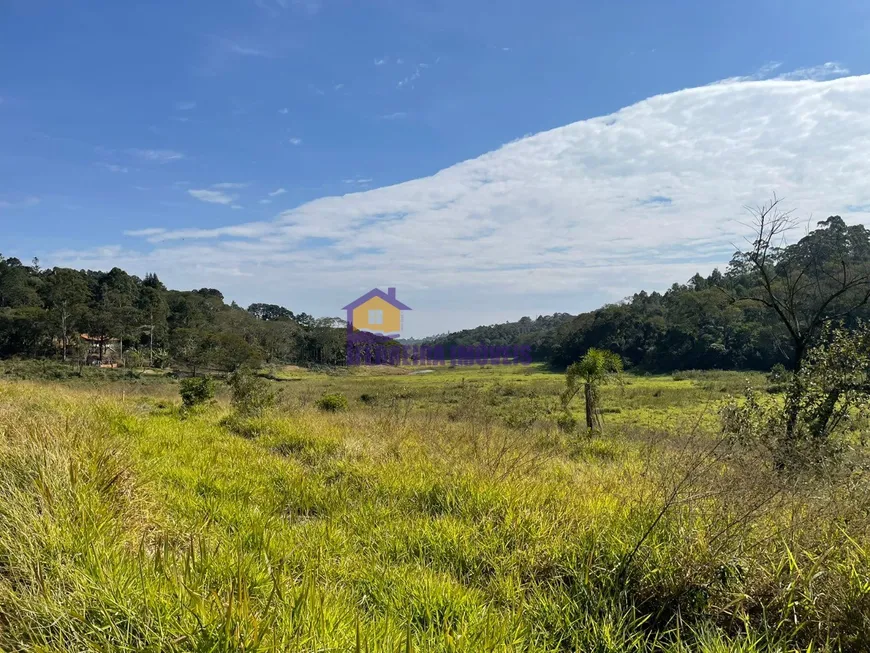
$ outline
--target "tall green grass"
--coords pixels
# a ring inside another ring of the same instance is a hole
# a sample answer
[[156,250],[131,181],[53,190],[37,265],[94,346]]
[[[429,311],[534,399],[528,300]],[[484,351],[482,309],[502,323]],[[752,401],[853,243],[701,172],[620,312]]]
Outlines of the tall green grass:
[[869,490],[861,473],[781,480],[753,453],[734,450],[690,421],[677,432],[627,426],[595,440],[563,435],[543,421],[513,419],[483,409],[492,398],[518,396],[504,391],[464,392],[449,411],[421,410],[413,397],[387,397],[383,385],[367,387],[377,402],[353,402],[348,412],[321,412],[311,405],[326,388],[316,387],[309,404],[301,391],[262,418],[231,416],[225,403],[192,412],[140,395],[105,397],[93,392],[26,383],[0,385],[0,648],[7,650],[78,651],[676,651],[867,650],[870,627],[870,560],[867,551]]

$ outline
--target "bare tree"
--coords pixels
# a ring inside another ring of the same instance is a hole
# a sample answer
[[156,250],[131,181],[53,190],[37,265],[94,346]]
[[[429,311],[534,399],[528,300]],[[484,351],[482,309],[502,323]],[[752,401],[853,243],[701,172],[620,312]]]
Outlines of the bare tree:
[[753,301],[769,308],[783,325],[791,340],[790,363],[795,376],[787,400],[786,438],[794,437],[803,391],[800,372],[809,350],[827,325],[834,321],[846,319],[870,301],[870,242],[867,231],[861,226],[847,227],[839,216],[833,216],[824,221],[794,244],[786,245],[786,235],[798,225],[792,211],[781,209],[781,199],[774,196],[771,201],[750,211],[752,218],[751,224],[754,234],[746,251],[737,253],[732,264],[754,277],[749,290],[734,296],[735,300]]
[[781,200],[775,196],[770,202],[751,210],[754,237],[749,241],[750,248],[734,257],[757,276],[758,284],[737,299],[757,302],[772,310],[788,332],[792,344],[791,365],[793,372],[799,371],[809,347],[827,323],[847,317],[870,301],[870,270],[867,259],[856,258],[849,250],[848,234],[840,233],[845,227],[838,215],[818,224],[832,230],[828,235],[823,228],[809,233],[796,244],[786,247],[786,235],[798,225],[792,211],[781,210]]

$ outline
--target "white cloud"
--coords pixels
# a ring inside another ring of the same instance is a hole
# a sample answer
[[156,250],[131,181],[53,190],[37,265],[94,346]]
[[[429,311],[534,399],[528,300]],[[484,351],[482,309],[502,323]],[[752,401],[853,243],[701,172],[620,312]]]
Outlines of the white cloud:
[[271,197],[274,197],[279,196],[287,192],[285,188],[279,188],[267,194]]
[[344,89],[344,83],[334,84],[333,89],[336,91],[341,90],[343,87]]
[[260,57],[270,57],[271,53],[259,48],[242,45],[234,41],[228,39],[223,41],[224,47],[230,52],[241,56]]
[[214,184],[210,187],[218,189],[240,189],[247,188],[251,184],[248,182],[223,182]]
[[297,137],[291,137],[288,142],[293,145],[296,146],[302,144],[302,139]]
[[313,15],[319,12],[321,5],[320,0],[293,0],[292,4],[297,10],[301,10],[310,15]]
[[175,104],[175,109],[181,111],[187,111],[195,109],[198,104],[194,101],[182,101]]
[[784,80],[811,80],[818,81],[845,76],[849,74],[849,70],[836,62],[828,62],[822,65],[798,69],[778,76],[777,79]]
[[0,200],[0,209],[12,209],[29,208],[37,205],[41,202],[41,198],[34,196],[29,196],[17,201]]
[[126,173],[130,171],[127,167],[114,164],[111,164],[102,162],[98,162],[96,165],[99,167],[114,173]]
[[394,113],[384,114],[378,117],[381,119],[386,120],[395,120],[402,119],[406,118],[408,114],[405,112],[392,112]]
[[265,198],[259,200],[259,203],[264,205],[269,204],[273,201],[270,199],[265,199]]
[[[521,316],[528,313],[586,310],[641,289],[661,289],[727,263],[743,234],[744,206],[765,201],[774,190],[806,218],[841,214],[848,222],[870,218],[870,190],[865,182],[870,176],[870,75],[823,81],[773,79],[724,83],[655,96],[614,113],[529,136],[430,176],[385,187],[317,199],[277,215],[273,220],[212,228],[174,228],[146,236],[145,251],[65,253],[59,263],[104,269],[123,262],[136,272],[171,270],[177,287],[213,285],[241,302],[261,300],[303,306],[307,312],[335,315],[348,300],[375,286],[395,285],[415,311],[408,316],[408,333],[420,335],[475,324],[485,315]],[[317,270],[316,289],[306,276],[292,273],[299,270]],[[200,261],[221,261],[220,270],[203,270]],[[256,285],[243,275],[256,272]]]
[[763,65],[756,71],[748,75],[737,76],[714,82],[714,84],[725,84],[772,79],[783,81],[799,81],[804,80],[821,81],[845,76],[849,74],[849,70],[837,62],[830,62],[817,66],[802,68],[785,73],[775,74],[782,66],[781,62],[772,61]]
[[384,57],[382,58],[376,58],[374,61],[374,65],[377,66],[381,66],[389,62],[389,58],[388,57]]
[[420,78],[424,69],[428,67],[428,64],[416,64],[414,71],[409,75],[404,78],[397,83],[397,88],[401,88],[409,85],[413,87],[414,82]]
[[132,155],[144,161],[157,163],[161,164],[183,159],[184,157],[183,153],[171,150],[149,149],[134,149],[127,150]]
[[134,237],[149,237],[164,233],[167,231],[163,228],[144,228],[144,229],[124,231],[124,235]]
[[204,202],[225,205],[232,205],[237,196],[215,190],[199,189],[188,189],[188,194],[197,199]]
[[275,18],[282,14],[285,10],[292,9],[294,12],[306,14],[312,16],[318,13],[321,7],[321,0],[254,0],[254,4],[261,9],[268,13],[271,17]]
[[278,113],[282,115],[287,115],[289,112],[288,108],[285,107],[278,110]]

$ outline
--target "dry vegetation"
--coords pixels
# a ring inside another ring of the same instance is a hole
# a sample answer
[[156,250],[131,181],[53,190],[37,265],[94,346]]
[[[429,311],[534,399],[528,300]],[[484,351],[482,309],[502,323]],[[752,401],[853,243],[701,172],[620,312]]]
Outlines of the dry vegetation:
[[[764,453],[732,444],[718,435],[717,408],[728,394],[763,378],[734,374],[689,375],[685,378],[629,377],[625,386],[604,391],[605,434],[594,437],[562,432],[554,424],[562,378],[533,369],[444,369],[428,375],[309,374],[298,370],[272,371],[279,396],[277,406],[254,416],[232,414],[224,387],[213,405],[184,412],[171,381],[79,379],[63,383],[0,381],[0,648],[5,650],[300,651],[653,651],[870,650],[870,560],[867,553],[870,493],[859,450],[813,474],[776,474]],[[315,402],[328,392],[348,397],[348,409],[319,410]]]

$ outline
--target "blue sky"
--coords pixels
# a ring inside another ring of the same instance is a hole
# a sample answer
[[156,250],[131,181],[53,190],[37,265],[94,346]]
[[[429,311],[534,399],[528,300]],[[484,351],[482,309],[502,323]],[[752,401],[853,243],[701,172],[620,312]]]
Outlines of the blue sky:
[[[216,286],[241,303],[272,301],[320,315],[333,315],[366,285],[397,286],[402,300],[421,308],[405,321],[414,335],[551,311],[578,312],[639,289],[667,287],[691,269],[725,263],[736,231],[721,224],[739,217],[743,205],[773,189],[788,189],[799,211],[847,212],[830,201],[818,207],[821,179],[800,166],[826,167],[841,145],[860,146],[866,127],[860,116],[870,70],[870,7],[860,2],[540,2],[257,0],[139,3],[6,0],[0,7],[0,253],[56,264],[155,271],[173,287]],[[701,152],[712,163],[721,147],[736,167],[747,157],[790,162],[729,177],[718,203],[686,191],[697,171],[689,162]],[[834,108],[842,123],[828,135],[822,125],[792,141],[809,114],[793,114],[795,102],[828,117]],[[829,181],[855,190],[842,205],[866,207],[858,170],[832,170]],[[641,229],[673,233],[672,243],[637,240]],[[693,137],[693,149],[671,159],[680,133]],[[612,266],[645,268],[614,275]],[[710,115],[710,102],[731,109]],[[605,135],[608,119],[621,129]],[[625,217],[624,234],[612,228]],[[753,128],[751,143],[739,135]],[[723,133],[731,144],[713,143]]]

